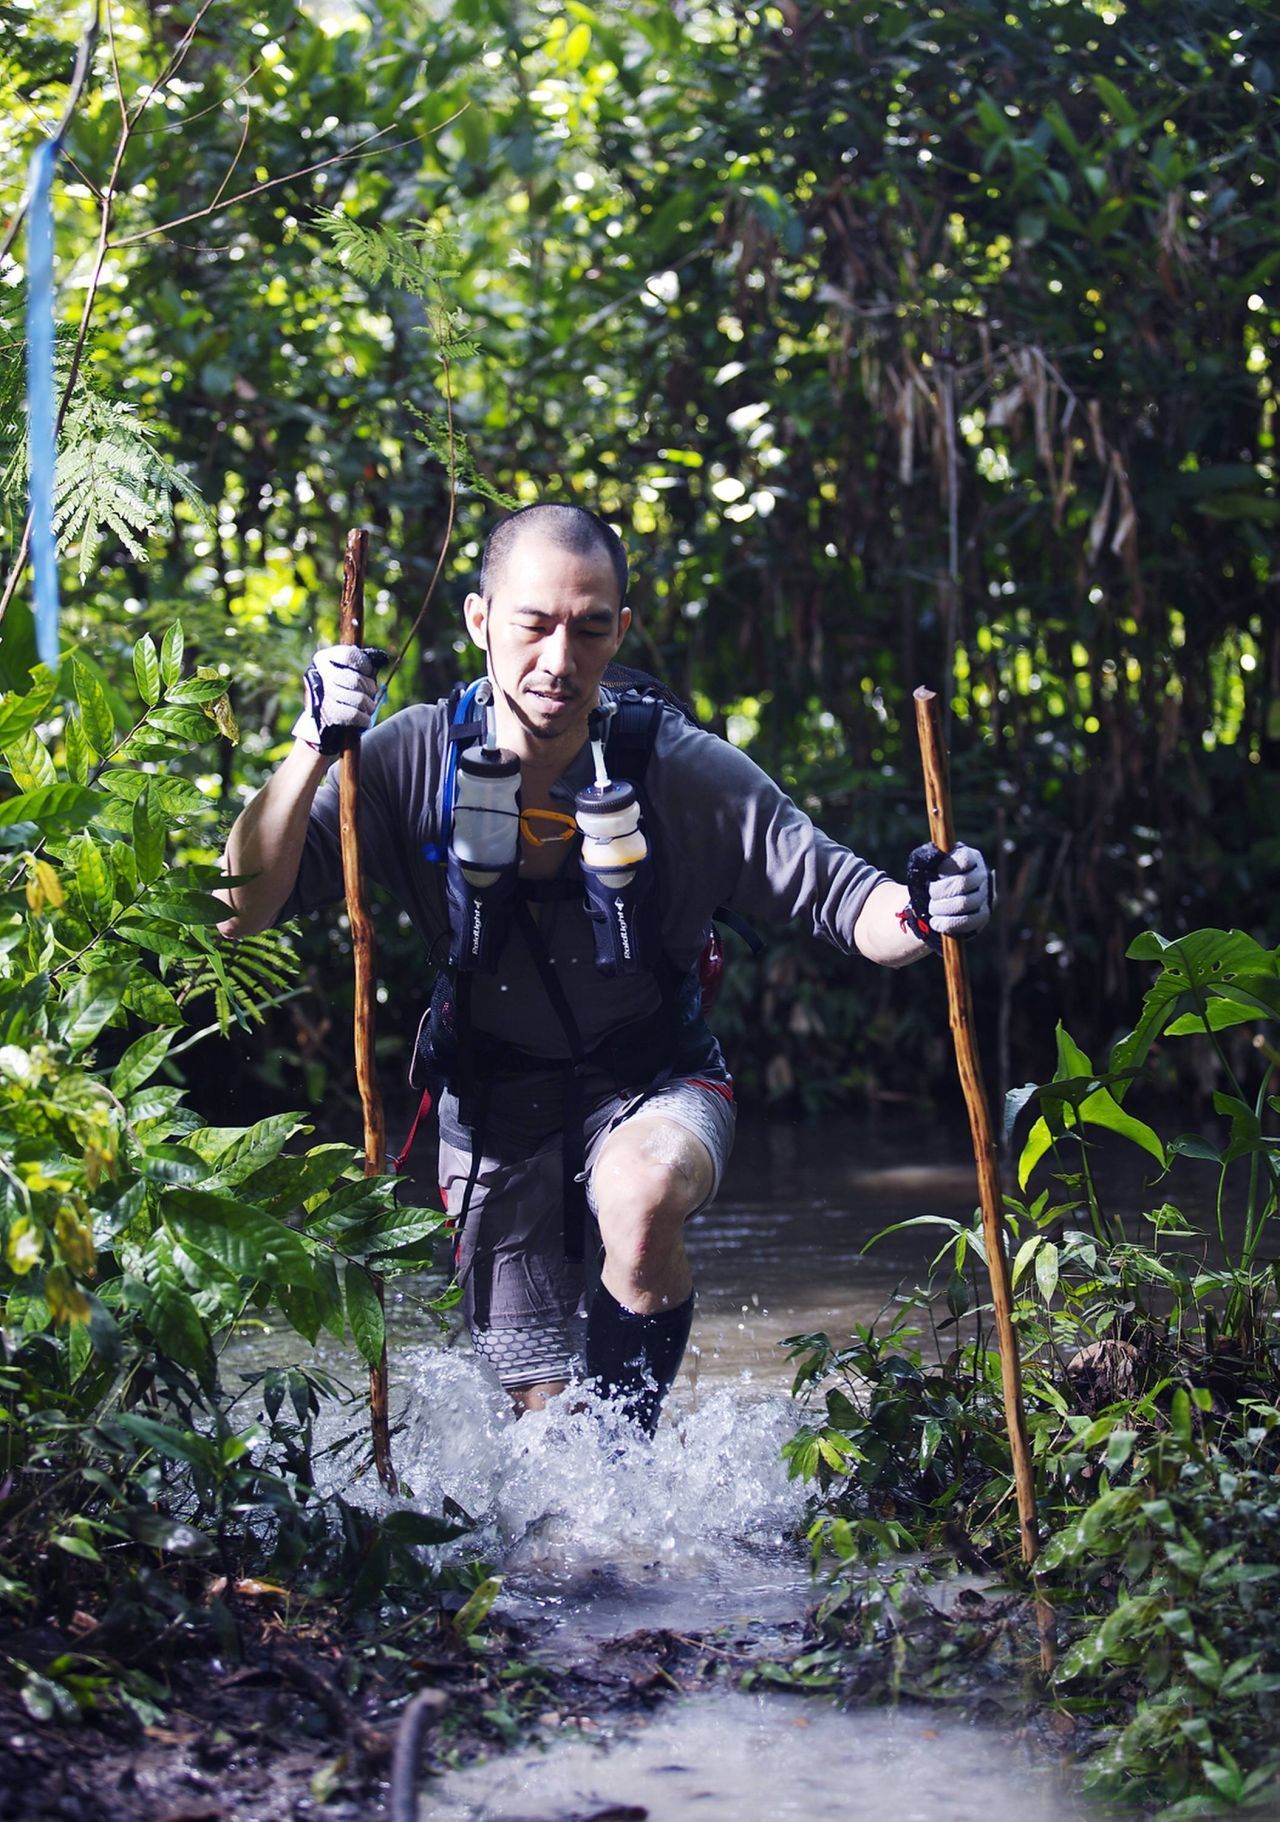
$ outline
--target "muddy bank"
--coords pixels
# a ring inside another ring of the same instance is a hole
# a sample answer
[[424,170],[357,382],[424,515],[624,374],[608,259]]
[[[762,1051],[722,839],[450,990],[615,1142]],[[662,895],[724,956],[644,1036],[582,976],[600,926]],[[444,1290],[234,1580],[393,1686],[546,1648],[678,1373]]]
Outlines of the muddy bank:
[[[0,1687],[0,1818],[8,1822],[280,1822],[322,1816],[336,1822],[392,1815],[392,1765],[396,1735],[413,1696],[429,1691],[418,1777],[425,1790],[440,1774],[531,1739],[598,1737],[609,1723],[649,1713],[677,1693],[732,1673],[750,1641],[736,1647],[660,1630],[599,1641],[570,1666],[537,1663],[537,1637],[526,1628],[496,1628],[482,1652],[458,1641],[445,1618],[404,1625],[384,1644],[347,1649],[337,1620],[290,1624],[284,1612],[272,1612],[247,1627],[244,1661],[233,1666],[214,1656],[193,1656],[170,1665],[164,1679],[170,1693],[163,1717],[148,1724],[117,1704],[70,1724],[36,1720],[12,1688]],[[72,1642],[49,1635],[23,1642],[32,1667],[48,1663]]]

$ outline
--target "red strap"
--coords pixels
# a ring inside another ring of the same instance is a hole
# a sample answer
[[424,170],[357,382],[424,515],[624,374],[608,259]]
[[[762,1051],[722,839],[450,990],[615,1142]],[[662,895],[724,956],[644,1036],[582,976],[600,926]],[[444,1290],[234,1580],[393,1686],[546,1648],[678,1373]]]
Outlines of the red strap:
[[433,1104],[431,1092],[427,1088],[423,1093],[419,1106],[415,1115],[403,1148],[391,1161],[390,1167],[393,1173],[399,1175],[412,1150],[420,1123],[430,1112]]

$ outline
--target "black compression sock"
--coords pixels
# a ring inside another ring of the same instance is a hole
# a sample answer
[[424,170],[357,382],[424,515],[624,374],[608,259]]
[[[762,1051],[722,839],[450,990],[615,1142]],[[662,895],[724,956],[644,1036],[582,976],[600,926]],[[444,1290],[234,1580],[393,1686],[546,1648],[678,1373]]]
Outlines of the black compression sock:
[[655,1432],[663,1400],[676,1378],[689,1336],[694,1303],[693,1293],[676,1308],[645,1316],[624,1308],[601,1283],[597,1288],[589,1310],[586,1341],[586,1366],[588,1379],[600,1396],[617,1400],[625,1414],[651,1437]]

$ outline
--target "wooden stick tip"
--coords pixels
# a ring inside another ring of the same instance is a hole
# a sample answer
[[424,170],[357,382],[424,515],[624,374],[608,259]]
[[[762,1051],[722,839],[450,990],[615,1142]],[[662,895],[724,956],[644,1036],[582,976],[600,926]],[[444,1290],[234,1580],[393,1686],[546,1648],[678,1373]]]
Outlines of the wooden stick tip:
[[935,700],[935,692],[926,686],[922,685],[915,689],[914,694],[914,700],[921,703],[927,703]]

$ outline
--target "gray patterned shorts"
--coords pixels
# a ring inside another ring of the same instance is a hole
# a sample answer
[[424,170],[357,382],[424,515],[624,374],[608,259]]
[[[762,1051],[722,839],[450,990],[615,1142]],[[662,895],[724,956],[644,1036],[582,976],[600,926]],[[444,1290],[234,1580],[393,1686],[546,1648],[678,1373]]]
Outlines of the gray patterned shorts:
[[[588,1239],[586,1262],[569,1262],[564,1252],[562,1144],[557,1134],[523,1159],[481,1156],[463,1231],[456,1236],[456,1267],[473,1345],[508,1388],[572,1379],[580,1369],[588,1299],[599,1273],[599,1246]],[[718,1189],[732,1146],[737,1113],[731,1085],[721,1077],[678,1077],[650,1096],[611,1096],[591,1110],[586,1127],[585,1177],[589,1212],[596,1218],[593,1173],[610,1133],[635,1113],[667,1119],[693,1133],[707,1148],[713,1167],[712,1199]],[[461,1209],[473,1161],[467,1150],[442,1138],[439,1153],[440,1186],[448,1209]]]

